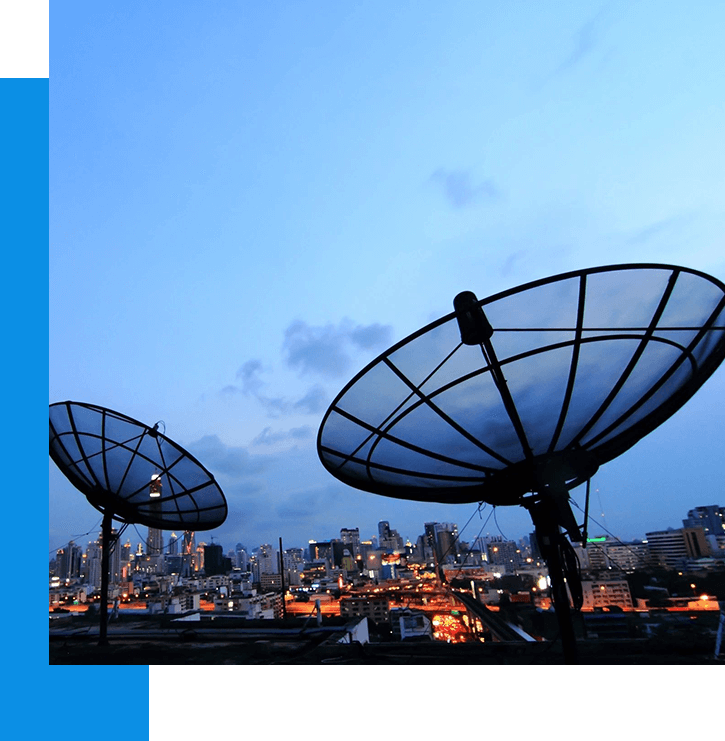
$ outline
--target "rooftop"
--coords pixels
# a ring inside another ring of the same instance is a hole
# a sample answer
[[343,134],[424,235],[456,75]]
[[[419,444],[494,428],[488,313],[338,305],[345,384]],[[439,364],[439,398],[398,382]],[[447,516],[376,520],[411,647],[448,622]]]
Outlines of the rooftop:
[[[324,620],[321,626],[297,620],[234,620],[219,617],[212,621],[184,623],[135,618],[109,625],[108,646],[98,646],[98,626],[88,623],[81,627],[76,621],[65,626],[56,620],[50,632],[49,661],[50,665],[105,664],[127,665],[302,664],[395,665],[400,664],[503,665],[541,665],[564,664],[561,645],[557,640],[537,642],[475,642],[452,644],[436,641],[389,641],[351,644],[338,642],[345,633],[347,621],[340,618]],[[722,654],[716,660],[714,653],[718,616],[716,612],[707,624],[695,626],[683,621],[656,636],[645,638],[586,638],[578,641],[579,663],[583,665],[701,665],[722,664],[725,660]]]

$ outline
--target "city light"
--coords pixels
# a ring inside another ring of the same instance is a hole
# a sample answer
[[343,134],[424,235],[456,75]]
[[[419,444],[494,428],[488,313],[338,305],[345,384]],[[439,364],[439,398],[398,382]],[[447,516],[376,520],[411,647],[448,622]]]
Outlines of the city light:
[[162,493],[161,491],[162,485],[159,474],[152,474],[150,484],[150,489],[149,494],[150,498],[156,498],[161,497]]

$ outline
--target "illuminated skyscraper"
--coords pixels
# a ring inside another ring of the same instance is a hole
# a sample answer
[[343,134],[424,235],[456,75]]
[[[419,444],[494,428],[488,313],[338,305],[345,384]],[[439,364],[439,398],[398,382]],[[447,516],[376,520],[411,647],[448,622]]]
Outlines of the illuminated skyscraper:
[[340,539],[348,548],[353,558],[356,558],[360,553],[360,543],[359,528],[350,529],[346,528],[342,528],[340,531]]
[[195,532],[186,530],[183,534],[182,545],[182,575],[189,576],[196,570],[196,555]]
[[[162,530],[152,527],[148,527],[147,550],[147,555],[152,556],[162,555],[163,551],[163,535]],[[162,482],[158,474],[152,474],[149,490],[149,495],[151,502],[151,507],[152,512],[156,510],[160,512],[161,506],[160,499],[162,495]]]
[[397,530],[391,529],[388,521],[380,521],[378,525],[379,540],[378,547],[383,550],[402,552],[404,547],[404,540],[399,534]]

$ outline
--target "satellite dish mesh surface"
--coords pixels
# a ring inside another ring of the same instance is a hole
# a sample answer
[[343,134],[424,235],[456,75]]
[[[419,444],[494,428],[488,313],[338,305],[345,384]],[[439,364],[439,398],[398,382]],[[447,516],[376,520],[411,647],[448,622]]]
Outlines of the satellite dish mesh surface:
[[[526,284],[480,301],[471,293],[458,295],[455,311],[399,342],[363,369],[339,394],[324,417],[318,436],[318,453],[325,468],[341,481],[362,490],[405,499],[454,503],[484,501],[497,505],[518,504],[527,492],[539,490],[556,480],[569,489],[588,479],[601,465],[622,453],[668,418],[693,395],[725,357],[725,284],[705,274],[675,266],[649,264],[612,266],[572,272]],[[472,317],[490,329],[466,339],[466,322]]]
[[211,474],[192,456],[158,431],[122,414],[94,405],[68,401],[50,405],[50,456],[73,485],[83,493],[93,506],[121,521],[162,529],[208,530],[220,526],[226,518],[227,508],[225,497]]

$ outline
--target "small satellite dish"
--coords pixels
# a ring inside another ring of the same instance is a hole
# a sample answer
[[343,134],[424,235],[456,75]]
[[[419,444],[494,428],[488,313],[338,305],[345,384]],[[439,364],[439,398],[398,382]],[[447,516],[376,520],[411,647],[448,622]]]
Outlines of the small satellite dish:
[[216,528],[226,520],[227,504],[223,493],[210,472],[190,454],[160,432],[158,423],[151,427],[120,413],[92,404],[66,401],[49,405],[49,455],[65,476],[104,516],[102,530],[104,564],[102,568],[101,642],[105,644],[109,549],[104,545],[112,542],[112,519],[127,524],[139,524],[162,530],[179,529],[201,531]]
[[524,506],[531,514],[552,581],[557,580],[560,624],[571,636],[565,580],[573,594],[577,583],[571,546],[561,532],[562,528],[573,541],[584,538],[571,510],[568,491],[590,479],[600,466],[623,453],[677,411],[697,391],[725,357],[725,284],[703,273],[682,267],[654,264],[633,264],[592,268],[546,278],[480,300],[468,290],[455,297],[454,311],[411,335],[376,358],[342,389],[324,416],[318,435],[318,453],[323,466],[334,476],[352,487],[386,496],[419,501],[453,503],[477,502]]

